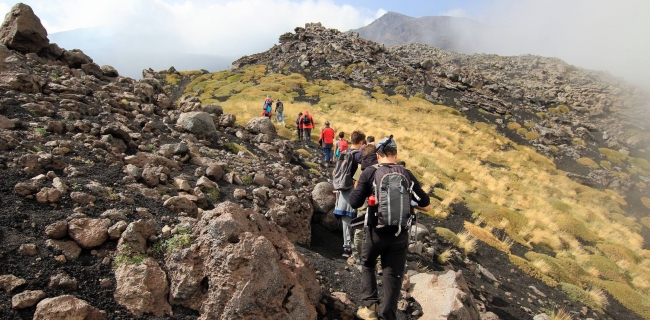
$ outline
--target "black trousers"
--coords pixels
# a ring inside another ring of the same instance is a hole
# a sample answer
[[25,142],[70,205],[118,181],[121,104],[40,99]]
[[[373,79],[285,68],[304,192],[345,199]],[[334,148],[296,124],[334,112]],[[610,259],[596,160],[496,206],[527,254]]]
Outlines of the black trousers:
[[[378,311],[379,318],[386,320],[392,320],[396,319],[397,304],[400,294],[405,267],[408,244],[408,230],[403,230],[398,236],[394,236],[397,230],[387,226],[385,230],[372,228],[366,229],[363,242],[361,258],[362,266],[362,305],[367,307],[375,303],[380,303]],[[376,260],[381,255],[381,263],[383,270],[382,281],[383,279],[384,294],[381,303],[378,297],[377,282],[375,271]]]
[[303,130],[299,128],[297,129],[299,140],[301,143],[303,140]]

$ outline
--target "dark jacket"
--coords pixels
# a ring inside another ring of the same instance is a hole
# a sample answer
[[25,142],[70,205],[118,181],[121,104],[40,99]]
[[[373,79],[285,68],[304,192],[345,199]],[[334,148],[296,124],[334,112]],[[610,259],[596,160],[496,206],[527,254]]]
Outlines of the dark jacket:
[[280,113],[284,111],[283,107],[283,103],[281,101],[277,101],[276,103],[276,107],[275,109],[276,113]]
[[[374,175],[377,168],[370,166],[364,170],[359,179],[357,187],[352,192],[349,198],[349,202],[352,208],[359,208],[363,206],[367,197],[374,193],[373,187]],[[425,207],[430,204],[430,200],[428,196],[422,188],[420,183],[408,169],[409,178],[414,184],[413,189],[415,193],[421,200],[417,202],[419,207]],[[374,218],[376,220],[377,207],[372,205],[369,209],[370,217],[369,215],[369,223],[374,225],[377,221],[371,221],[370,219]],[[398,228],[395,226],[387,226],[383,228]]]

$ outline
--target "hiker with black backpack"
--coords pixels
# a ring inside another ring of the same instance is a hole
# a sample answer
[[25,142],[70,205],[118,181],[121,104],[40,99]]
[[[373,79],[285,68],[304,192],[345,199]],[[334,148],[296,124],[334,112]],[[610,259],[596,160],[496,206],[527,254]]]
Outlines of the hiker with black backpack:
[[[430,210],[430,200],[413,174],[405,168],[396,164],[397,158],[397,145],[392,135],[376,144],[376,150],[378,164],[367,168],[360,176],[357,187],[352,191],[349,198],[352,208],[360,208],[367,199],[369,207],[365,222],[361,261],[362,265],[362,286],[361,305],[356,315],[362,319],[378,319],[391,320],[396,319],[396,311],[405,268],[408,245],[409,228],[415,221],[414,209],[411,205],[411,201],[415,201],[418,209],[426,211]],[[383,278],[384,296],[379,303],[375,270],[376,260],[380,255],[383,272]]]
[[343,257],[350,257],[352,254],[352,245],[353,231],[351,227],[351,220],[357,216],[357,211],[350,206],[349,197],[354,188],[355,182],[353,178],[358,168],[359,162],[357,157],[360,153],[359,149],[362,145],[365,138],[365,133],[358,131],[354,131],[351,136],[353,145],[347,150],[342,152],[336,163],[336,166],[333,172],[332,184],[337,193],[337,197],[334,212],[334,216],[341,220],[343,231]]
[[276,114],[275,121],[276,119],[276,123],[281,122],[282,122],[284,126],[286,126],[284,114],[284,108],[283,104],[280,100],[280,98],[279,97],[276,101],[276,106],[275,110]]
[[310,142],[310,139],[311,131],[315,126],[314,121],[312,116],[310,115],[308,110],[305,110],[303,114],[299,119],[299,122],[303,132],[304,138],[304,142],[305,146],[309,146]]

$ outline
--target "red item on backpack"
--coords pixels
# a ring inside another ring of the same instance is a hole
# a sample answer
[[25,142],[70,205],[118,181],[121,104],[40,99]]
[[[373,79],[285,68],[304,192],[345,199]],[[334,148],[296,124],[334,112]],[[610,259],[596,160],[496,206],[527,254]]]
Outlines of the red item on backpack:
[[348,142],[345,140],[340,140],[339,143],[339,149],[341,152],[347,150],[348,150]]

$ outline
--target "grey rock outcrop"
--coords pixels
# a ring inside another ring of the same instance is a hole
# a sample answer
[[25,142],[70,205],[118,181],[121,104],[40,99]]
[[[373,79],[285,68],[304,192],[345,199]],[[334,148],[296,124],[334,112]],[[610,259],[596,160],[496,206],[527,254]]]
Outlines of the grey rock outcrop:
[[5,17],[5,19],[0,29],[0,43],[12,49],[25,53],[36,53],[49,45],[49,40],[47,37],[47,32],[40,20],[34,13],[31,7],[22,3],[18,3],[12,7]]
[[316,311],[314,306],[320,298],[320,290],[310,265],[301,255],[297,254],[293,245],[282,233],[278,227],[270,223],[260,214],[247,210],[242,210],[236,203],[224,202],[213,210],[204,212],[203,216],[194,228],[193,233],[197,238],[191,248],[177,248],[166,258],[166,265],[171,284],[170,303],[182,305],[202,312],[200,319],[215,319],[214,314],[225,318],[236,317],[278,319],[316,319]]

